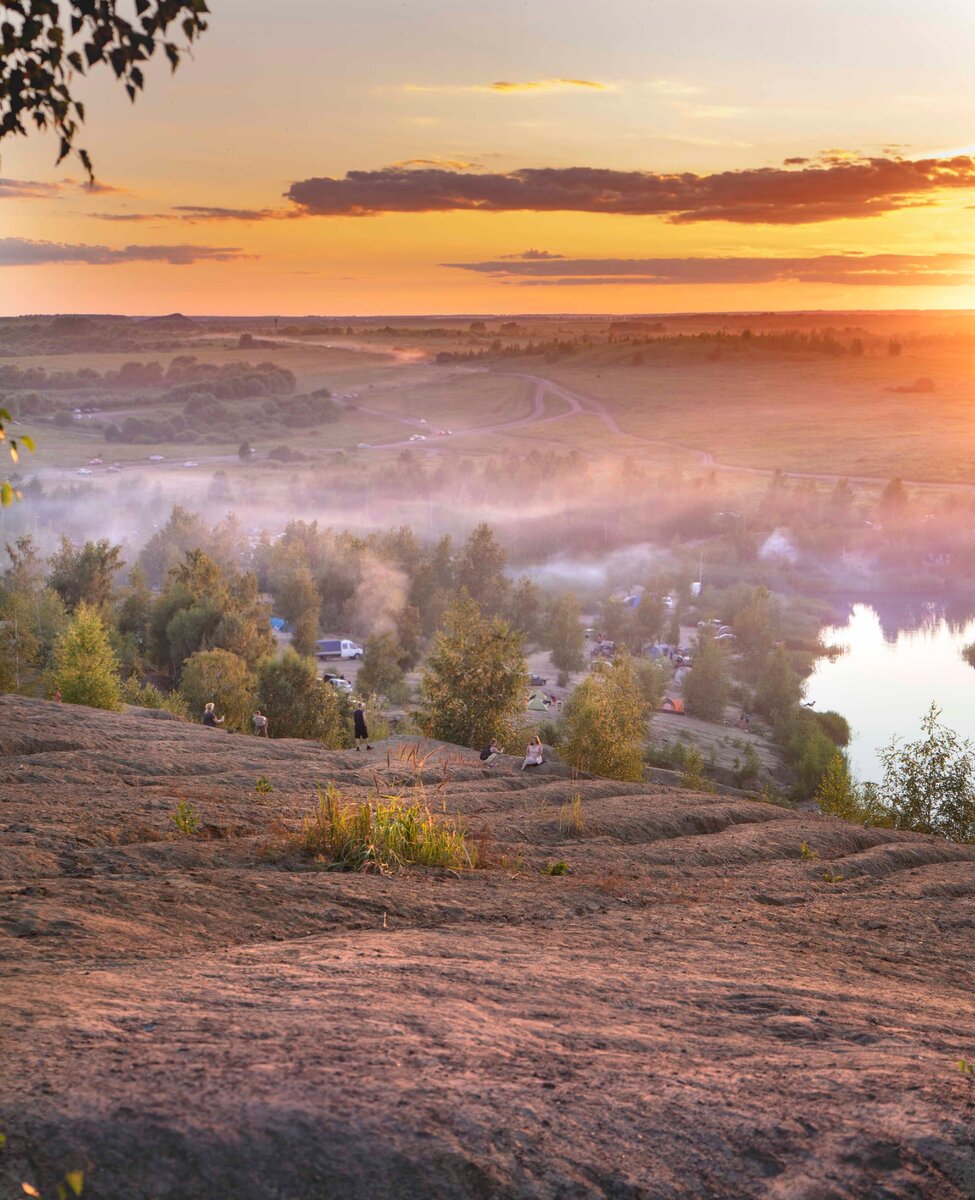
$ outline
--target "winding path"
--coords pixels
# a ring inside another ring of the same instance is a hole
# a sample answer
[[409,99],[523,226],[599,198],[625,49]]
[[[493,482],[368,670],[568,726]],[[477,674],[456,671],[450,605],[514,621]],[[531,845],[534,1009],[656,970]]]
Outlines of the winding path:
[[[356,449],[369,451],[417,447],[416,434],[433,443],[473,436],[483,437],[528,427],[536,427],[561,421],[574,416],[595,417],[614,436],[626,440],[635,447],[659,448],[687,456],[699,467],[728,474],[770,479],[776,475],[776,469],[744,466],[720,461],[710,451],[662,438],[650,438],[623,430],[603,400],[591,393],[573,389],[543,376],[518,371],[494,371],[494,376],[518,379],[530,385],[530,410],[526,415],[508,420],[472,426],[440,435],[433,433],[429,422],[360,403],[356,393],[334,396],[333,401],[347,409],[355,407],[356,411],[413,429],[411,436],[373,443],[361,443]],[[836,484],[842,480],[866,486],[883,486],[889,481],[888,477],[788,470],[781,473],[788,478]],[[403,350],[392,351],[366,343],[339,346],[296,339],[276,338],[280,342],[294,341],[304,345],[319,345],[332,349],[352,349],[361,353],[384,353],[403,368],[418,365],[415,352]],[[974,492],[975,483],[904,480],[906,485],[916,489],[937,492]],[[234,454],[202,455],[193,460],[198,467],[236,462]],[[32,474],[43,480],[76,475],[78,470],[69,468],[42,468]],[[129,462],[127,466],[171,468],[180,466],[175,459],[163,463]],[[549,395],[566,406],[564,410],[553,412],[549,410]],[[105,473],[107,466],[91,473],[96,477]],[[456,373],[460,375],[472,373],[469,368]]]

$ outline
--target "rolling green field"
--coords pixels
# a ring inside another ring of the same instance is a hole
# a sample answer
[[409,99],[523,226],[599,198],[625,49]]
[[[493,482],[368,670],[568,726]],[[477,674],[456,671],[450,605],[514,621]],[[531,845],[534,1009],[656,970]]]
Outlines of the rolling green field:
[[[550,376],[570,387],[599,396],[615,416],[624,431],[641,437],[668,439],[713,454],[718,461],[745,467],[970,483],[975,481],[975,353],[966,349],[925,350],[907,348],[899,358],[825,359],[645,364],[641,366],[559,363],[547,367]],[[926,377],[936,385],[934,392],[911,394],[892,392]]]
[[[975,344],[968,325],[925,314],[891,314],[889,332],[903,341],[896,355],[889,354],[883,315],[848,314],[864,322],[835,335],[863,334],[867,349],[862,355],[791,352],[737,341],[742,319],[669,319],[666,337],[615,339],[594,320],[522,318],[517,337],[496,338],[505,321],[475,336],[462,323],[445,323],[430,334],[407,324],[237,348],[237,333],[194,333],[167,350],[71,351],[3,358],[0,364],[57,371],[89,368],[105,374],[131,361],[169,363],[180,354],[192,354],[200,363],[274,363],[295,373],[298,394],[328,387],[340,410],[339,420],[312,428],[257,427],[249,438],[259,456],[244,468],[236,462],[240,431],[210,431],[201,439],[139,444],[107,443],[96,423],[132,416],[159,420],[178,411],[180,401],[138,398],[130,408],[83,417],[66,428],[30,418],[15,428],[36,437],[39,452],[24,464],[24,478],[37,471],[44,480],[85,467],[91,458],[150,468],[149,455],[165,455],[167,467],[187,460],[255,474],[268,450],[284,444],[314,461],[342,452],[374,456],[400,454],[413,433],[427,437],[408,444],[413,454],[430,461],[544,451],[579,451],[591,461],[609,463],[631,456],[646,466],[708,469],[707,454],[719,464],[739,468],[975,484]],[[539,405],[534,379],[550,380],[570,390],[591,410],[573,412],[566,398],[548,392]],[[62,402],[98,406],[99,386]],[[709,330],[735,340],[720,344],[698,339]],[[476,356],[439,365],[433,359],[443,353]],[[782,330],[782,315],[767,322],[771,331]]]

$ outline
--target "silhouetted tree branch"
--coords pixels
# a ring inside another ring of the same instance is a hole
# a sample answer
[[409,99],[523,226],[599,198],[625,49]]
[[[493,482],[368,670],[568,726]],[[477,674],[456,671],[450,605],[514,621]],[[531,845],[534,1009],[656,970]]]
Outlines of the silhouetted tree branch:
[[[206,0],[131,0],[131,19],[119,14],[119,0],[0,0],[0,138],[53,128],[60,140],[58,162],[76,151],[91,180],[94,172],[87,150],[75,147],[75,138],[85,118],[84,106],[73,94],[74,79],[96,65],[107,62],[133,102],[145,83],[142,66],[161,48],[174,71],[191,43],[206,29]],[[175,25],[186,41],[180,46],[169,35]]]

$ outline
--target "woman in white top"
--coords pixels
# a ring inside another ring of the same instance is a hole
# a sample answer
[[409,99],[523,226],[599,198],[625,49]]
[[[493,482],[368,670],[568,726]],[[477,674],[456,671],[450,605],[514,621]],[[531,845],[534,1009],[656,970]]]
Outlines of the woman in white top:
[[521,769],[524,769],[530,765],[541,765],[543,762],[543,749],[542,744],[538,735],[532,735],[526,753]]

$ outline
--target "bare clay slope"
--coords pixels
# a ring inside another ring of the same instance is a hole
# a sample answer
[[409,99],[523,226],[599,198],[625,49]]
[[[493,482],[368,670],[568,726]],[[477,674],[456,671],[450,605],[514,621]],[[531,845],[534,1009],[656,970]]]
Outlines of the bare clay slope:
[[[975,1056],[975,849],[847,825],[754,802],[592,780],[576,784],[555,770],[527,778],[511,761],[486,780],[473,753],[442,747],[414,773],[400,743],[367,754],[325,753],[311,743],[249,739],[158,720],[0,697],[0,944],[4,975],[0,1195],[18,1195],[22,1179],[50,1189],[63,1169],[85,1166],[88,1197],[164,1200],[489,1197],[952,1198],[975,1196],[975,1081],[958,1070],[957,1059]],[[431,804],[462,813],[495,865],[468,875],[418,871],[395,877],[335,875],[267,853],[276,828],[297,828],[319,782],[333,781],[355,797],[377,784],[412,787],[417,775]],[[197,810],[203,831],[190,839],[176,835],[170,817],[180,798]],[[572,831],[560,809],[579,791],[585,826]],[[564,878],[541,873],[558,858],[573,868]],[[253,784],[265,772],[276,790],[262,798]],[[803,841],[820,857],[801,858]]]

